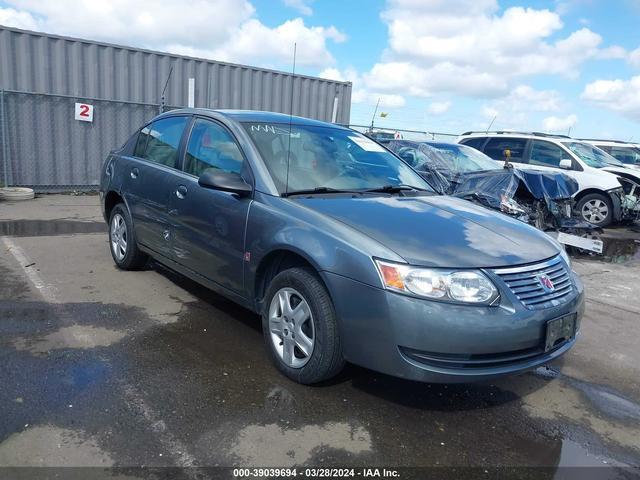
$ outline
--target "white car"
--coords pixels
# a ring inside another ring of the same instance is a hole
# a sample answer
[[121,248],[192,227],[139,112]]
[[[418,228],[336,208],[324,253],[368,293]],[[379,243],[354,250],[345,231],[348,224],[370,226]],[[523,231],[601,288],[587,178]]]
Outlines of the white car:
[[565,136],[536,133],[505,132],[467,132],[458,138],[458,142],[478,149],[495,160],[505,160],[505,154],[510,155],[509,161],[517,165],[526,165],[527,169],[548,170],[560,170],[578,182],[579,189],[574,195],[576,210],[583,219],[599,227],[605,227],[612,223],[623,219],[623,203],[625,194],[616,174],[603,170],[611,166],[603,159],[609,156],[591,144]]
[[612,140],[583,139],[584,141],[593,145],[599,148],[615,158],[622,163],[628,168],[640,170],[640,145],[627,142]]

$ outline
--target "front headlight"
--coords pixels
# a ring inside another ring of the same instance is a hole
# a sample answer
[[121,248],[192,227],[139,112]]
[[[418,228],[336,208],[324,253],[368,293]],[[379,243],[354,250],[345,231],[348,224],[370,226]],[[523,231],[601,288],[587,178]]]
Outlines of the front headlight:
[[570,256],[568,254],[564,245],[561,245],[561,249],[560,254],[562,258],[563,258],[570,270],[572,267]]
[[408,265],[392,263],[376,259],[375,262],[378,268],[384,287],[389,290],[430,299],[462,303],[481,304],[492,304],[499,296],[499,292],[492,282],[481,272],[472,270],[464,271],[414,267]]

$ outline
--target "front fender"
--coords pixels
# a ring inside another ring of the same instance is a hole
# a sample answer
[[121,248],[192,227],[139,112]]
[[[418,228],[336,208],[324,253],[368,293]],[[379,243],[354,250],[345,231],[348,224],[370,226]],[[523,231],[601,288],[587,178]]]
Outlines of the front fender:
[[354,229],[316,212],[278,197],[273,197],[256,192],[256,197],[249,214],[247,225],[245,249],[248,254],[249,261],[245,263],[246,270],[245,283],[249,298],[256,298],[255,280],[258,269],[264,258],[274,251],[287,250],[295,253],[306,259],[318,272],[327,272],[346,277],[376,287],[381,286],[377,270],[371,257],[378,257],[398,262],[405,261],[392,251]]

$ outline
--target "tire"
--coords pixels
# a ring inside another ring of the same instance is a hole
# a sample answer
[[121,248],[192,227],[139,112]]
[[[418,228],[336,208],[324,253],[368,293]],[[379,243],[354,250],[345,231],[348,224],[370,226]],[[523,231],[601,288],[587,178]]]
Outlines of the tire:
[[[278,370],[291,379],[302,384],[313,384],[332,378],[342,370],[345,363],[342,353],[335,310],[328,292],[315,273],[311,269],[297,267],[282,271],[272,279],[268,287],[262,314],[262,322],[264,338],[270,358]],[[283,311],[280,301],[287,298],[292,311]],[[307,312],[304,306],[295,310],[306,302]],[[289,323],[282,320],[288,317]]]
[[123,203],[118,203],[112,210],[109,221],[109,245],[112,257],[117,267],[124,270],[138,270],[145,266],[149,257],[139,250],[136,240],[132,220],[128,210]]
[[6,187],[4,188],[0,188],[0,199],[8,201],[18,201],[29,200],[34,199],[35,195],[34,190],[29,188],[15,187]]
[[591,193],[582,197],[578,203],[576,209],[582,219],[601,228],[609,226],[612,222],[613,218],[613,208],[611,200],[606,194],[595,193]]

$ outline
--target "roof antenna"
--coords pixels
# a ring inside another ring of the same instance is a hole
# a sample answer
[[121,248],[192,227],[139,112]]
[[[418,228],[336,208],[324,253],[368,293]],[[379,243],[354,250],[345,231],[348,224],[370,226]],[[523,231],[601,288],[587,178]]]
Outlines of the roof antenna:
[[173,66],[171,66],[170,70],[165,83],[161,96],[161,113],[165,112],[164,111],[165,105],[165,92],[167,88],[170,79],[173,71]]
[[297,43],[294,43],[293,61],[292,76],[291,86],[290,107],[288,140],[287,157],[286,172],[285,197],[288,193],[289,171],[290,161],[290,155],[291,143],[292,127],[293,105],[294,94],[295,78],[296,55]]
[[374,127],[374,122],[377,112],[380,102],[380,98],[378,98],[374,112],[372,118],[370,130],[369,129],[370,133],[373,133]]
[[485,132],[486,133],[488,133],[490,130],[497,117],[497,114],[496,114],[491,121]]

